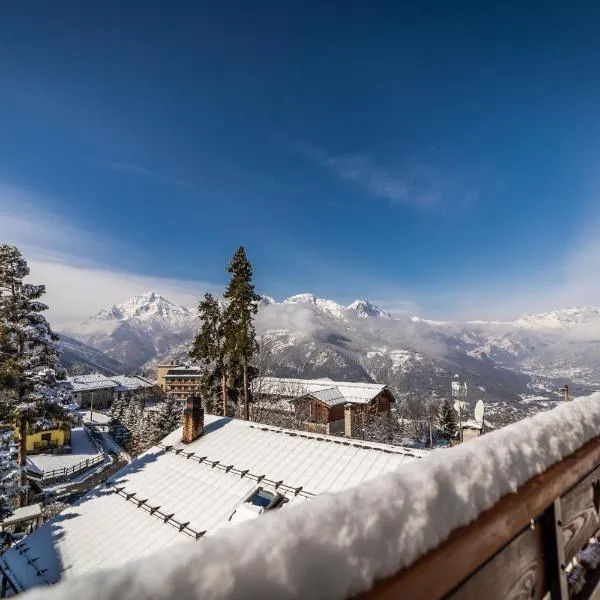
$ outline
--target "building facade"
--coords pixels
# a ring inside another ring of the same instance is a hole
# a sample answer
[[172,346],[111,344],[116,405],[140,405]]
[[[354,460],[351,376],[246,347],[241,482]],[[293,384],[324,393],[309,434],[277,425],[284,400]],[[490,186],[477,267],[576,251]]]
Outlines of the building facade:
[[157,383],[161,390],[167,395],[181,400],[185,400],[190,396],[196,395],[200,394],[200,384],[202,373],[202,369],[188,365],[172,364],[168,365],[157,365]]
[[353,409],[353,418],[359,423],[370,415],[383,415],[389,411],[394,398],[388,388],[382,384],[343,382],[336,382],[326,378],[314,380],[268,377],[253,382],[254,401],[261,402],[266,401],[271,403],[285,399],[289,401],[290,410],[294,412],[296,419],[309,431],[332,434],[344,434],[345,405],[351,405]]
[[73,388],[73,401],[80,407],[86,409],[96,409],[100,410],[110,408],[114,400],[128,393],[143,389],[159,391],[155,383],[138,376],[126,376],[122,375],[112,376],[107,376],[96,373],[70,377],[69,381]]
[[[71,427],[69,423],[57,421],[43,425],[27,424],[26,443],[26,449],[28,454],[33,454],[50,450],[60,447],[70,445],[71,437]],[[16,441],[20,442],[20,432],[19,428],[16,424],[14,427],[14,436]]]

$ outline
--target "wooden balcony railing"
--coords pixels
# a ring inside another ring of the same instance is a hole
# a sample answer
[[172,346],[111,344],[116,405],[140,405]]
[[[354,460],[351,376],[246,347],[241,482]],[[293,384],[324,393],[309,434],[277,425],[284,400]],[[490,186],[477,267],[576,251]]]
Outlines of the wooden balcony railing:
[[[600,574],[595,569],[600,561],[600,545],[596,548],[594,537],[600,529],[600,436],[589,442],[578,451],[527,482],[515,493],[508,495],[472,523],[453,532],[448,539],[408,568],[389,578],[380,581],[368,592],[360,596],[361,600],[390,600],[400,598],[437,598],[498,600],[503,599],[542,599],[549,593],[551,598],[591,598]],[[576,558],[587,545],[593,551]]]

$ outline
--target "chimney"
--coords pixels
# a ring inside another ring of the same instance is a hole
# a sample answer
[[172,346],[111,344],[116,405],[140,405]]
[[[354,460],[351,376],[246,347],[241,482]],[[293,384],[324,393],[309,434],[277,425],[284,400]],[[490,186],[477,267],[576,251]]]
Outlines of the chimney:
[[187,404],[184,410],[183,421],[183,430],[182,443],[190,443],[194,441],[202,435],[204,430],[204,411],[201,402],[201,398],[196,396],[190,396],[187,400]]
[[349,403],[344,405],[344,433],[345,437],[353,437],[354,431],[354,422],[353,405]]

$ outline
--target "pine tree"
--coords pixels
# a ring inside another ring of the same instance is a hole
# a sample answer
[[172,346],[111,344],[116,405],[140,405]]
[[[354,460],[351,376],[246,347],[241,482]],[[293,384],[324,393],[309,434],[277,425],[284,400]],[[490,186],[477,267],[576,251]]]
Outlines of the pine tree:
[[248,259],[244,247],[241,246],[236,250],[227,270],[232,276],[224,296],[229,302],[223,316],[223,323],[226,353],[231,370],[230,376],[233,382],[241,375],[242,393],[244,404],[244,419],[249,420],[249,385],[254,372],[249,368],[257,348],[253,317],[258,312],[258,303],[262,297],[256,294],[252,281],[253,271],[251,264]]
[[217,412],[218,405],[211,400],[216,397],[219,381],[221,389],[222,411],[224,415],[228,414],[228,408],[229,392],[227,384],[227,369],[225,351],[225,334],[223,324],[223,315],[218,302],[211,293],[206,293],[204,299],[198,306],[198,311],[201,322],[201,327],[198,331],[189,354],[192,359],[199,362],[206,367],[201,382],[202,391],[207,403],[206,408],[209,412]]
[[[39,300],[45,294],[45,286],[22,283],[29,272],[29,268],[20,251],[14,246],[3,244],[0,248],[0,325],[3,331],[2,352],[0,362],[4,365],[2,369],[5,392],[0,399],[0,417],[3,422],[13,422],[17,424],[20,436],[18,462],[21,471],[20,480],[21,486],[26,490],[27,481],[26,466],[26,431],[40,419],[68,419],[61,402],[70,399],[71,388],[64,380],[66,375],[59,363],[59,353],[54,343],[58,338],[42,314],[48,307]],[[27,499],[25,491],[21,496],[21,505],[26,504]]]
[[441,405],[439,415],[439,427],[444,437],[448,440],[454,439],[458,430],[456,414],[448,399],[445,399]]
[[158,404],[153,412],[153,430],[154,443],[157,443],[177,428],[181,426],[183,414],[183,405],[181,401],[171,397],[167,397],[166,399]]
[[16,461],[16,450],[12,428],[0,434],[0,521],[11,515],[13,511],[13,499],[24,491],[21,482],[21,476],[20,469]]

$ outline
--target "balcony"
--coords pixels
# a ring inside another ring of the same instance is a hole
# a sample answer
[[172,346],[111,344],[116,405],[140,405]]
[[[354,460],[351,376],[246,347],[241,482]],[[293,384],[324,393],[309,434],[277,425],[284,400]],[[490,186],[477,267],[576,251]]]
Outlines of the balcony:
[[[144,582],[153,573],[160,573],[161,598],[168,599],[186,595],[192,598],[312,598],[377,600],[410,599],[495,600],[524,598],[583,599],[600,597],[600,542],[595,541],[600,532],[600,394],[593,394],[450,449],[437,450],[424,459],[405,463],[396,471],[333,494],[324,494],[252,521],[222,536],[217,534],[172,554],[160,552],[112,573],[94,593],[95,600],[102,600],[118,596],[127,582]],[[95,578],[73,579],[44,591],[46,600],[57,600],[73,589],[72,597],[91,588]],[[127,587],[128,599],[147,599],[148,586]],[[225,567],[227,586],[213,575]]]

